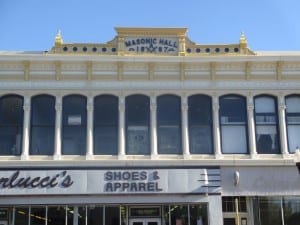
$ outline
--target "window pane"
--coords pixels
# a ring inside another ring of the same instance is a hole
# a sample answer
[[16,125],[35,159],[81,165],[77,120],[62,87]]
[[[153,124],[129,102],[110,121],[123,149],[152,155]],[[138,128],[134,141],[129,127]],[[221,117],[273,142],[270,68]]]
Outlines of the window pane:
[[6,96],[1,98],[0,99],[0,124],[3,125],[19,125],[17,126],[23,125],[23,98],[18,96]]
[[208,225],[207,206],[206,204],[197,204],[193,205],[190,205],[190,225]]
[[23,128],[21,127],[12,126],[8,126],[6,127],[0,127],[0,143],[1,155],[19,155],[21,154],[22,144],[22,136]]
[[120,223],[120,218],[119,207],[115,206],[117,207],[105,207],[105,225],[116,225]]
[[97,97],[96,96],[94,103],[94,124],[97,125],[118,125],[118,98],[114,96],[108,95],[102,95]]
[[118,98],[114,96],[110,95],[102,95],[95,98],[94,105],[94,154],[103,155],[116,155],[118,152]]
[[71,95],[63,98],[63,130],[62,153],[69,155],[84,155],[86,151],[86,111],[86,98],[82,96],[75,95]]
[[128,126],[127,129],[127,154],[150,154],[150,153],[149,132],[148,127],[142,126]]
[[41,96],[37,96],[32,98],[31,105],[31,124],[34,125],[42,125],[55,126],[55,98],[51,96],[43,95]]
[[179,127],[177,126],[160,126],[158,130],[158,144],[159,154],[180,154],[182,153],[181,148],[181,131]]
[[170,95],[164,95],[157,98],[157,122],[158,144],[158,154],[182,154],[181,145],[181,105],[180,98],[176,96]]
[[0,155],[21,155],[22,142],[23,122],[23,98],[17,96],[11,95],[13,96],[7,96],[0,98],[0,146],[1,150],[0,151]]
[[298,125],[289,125],[287,130],[288,132],[288,140],[289,152],[291,153],[295,153],[295,150],[298,148],[300,148],[300,140],[299,136],[300,132],[300,126]]
[[35,126],[31,128],[31,141],[30,154],[33,155],[53,155],[54,149],[54,127],[45,127]]
[[227,126],[223,125],[221,128],[222,135],[222,152],[226,154],[227,153],[231,154],[238,153],[244,154],[248,153],[247,148],[246,131],[245,126]]
[[195,154],[213,154],[212,135],[212,113],[211,98],[207,96],[201,95],[196,95],[188,97],[188,117],[189,131],[190,153]]
[[224,96],[220,98],[220,112],[221,134],[222,148],[222,152],[226,154],[248,154],[247,134],[246,99],[240,96],[228,95],[230,96]]
[[141,95],[134,95],[126,97],[126,113],[125,111],[126,117],[126,139],[127,137],[126,144],[127,148],[126,149],[127,154],[150,154],[150,139],[149,134],[150,112],[150,101],[149,97]]
[[96,126],[94,130],[94,154],[99,155],[116,155],[118,152],[118,131],[116,126]]
[[[78,221],[78,225],[85,225],[86,223],[86,207],[84,206],[81,206],[77,207],[78,211],[77,215]],[[75,207],[74,208],[75,210]]]
[[21,208],[16,208],[15,211],[15,224],[18,225],[28,225],[29,221],[29,208],[27,207],[19,207]]
[[51,206],[49,207],[48,208],[48,212],[47,214],[48,218],[47,224],[50,225],[65,225],[66,215],[66,208],[62,206]]
[[256,138],[257,152],[263,154],[276,154],[280,153],[279,142],[278,127],[278,119],[276,107],[276,103],[275,98],[266,96],[261,97],[255,97],[255,112],[256,134]]
[[62,146],[63,150],[62,153],[66,155],[85,155],[86,151],[86,127],[84,126],[73,126],[75,127],[70,126],[66,126],[63,130],[63,141]]
[[46,208],[44,207],[33,207],[31,208],[30,221],[30,225],[45,225],[46,219]]
[[282,225],[281,216],[281,203],[280,198],[270,197],[261,197],[259,203],[259,209],[260,221],[260,225]]
[[299,134],[300,130],[300,97],[298,96],[293,96],[291,97],[287,97],[286,100],[286,120],[287,130],[288,142],[289,152],[291,153],[295,153],[295,149],[300,146]]
[[181,122],[181,102],[179,97],[177,96],[169,95],[165,95],[163,96],[159,96],[157,99],[157,119],[158,125],[179,125]]
[[94,207],[90,206],[87,209],[87,224],[90,225],[103,225],[103,207],[97,207],[99,206]]
[[267,154],[278,154],[279,152],[279,148],[277,130],[276,126],[265,126],[257,125],[256,128],[256,133],[257,151],[258,153]]
[[300,197],[294,196],[292,197],[283,197],[284,218],[285,224],[290,225],[299,225],[300,217]]
[[206,126],[205,125],[201,126],[197,126],[191,125],[189,130],[190,142],[190,153],[195,154],[213,154],[212,134],[212,130],[210,125]]
[[188,225],[188,212],[187,205],[172,205],[170,206],[171,216],[171,225]]

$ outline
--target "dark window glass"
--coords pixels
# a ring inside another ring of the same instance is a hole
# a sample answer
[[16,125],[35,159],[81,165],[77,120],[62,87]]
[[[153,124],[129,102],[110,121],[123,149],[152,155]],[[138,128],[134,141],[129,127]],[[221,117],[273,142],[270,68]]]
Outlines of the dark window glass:
[[282,216],[281,211],[281,199],[278,197],[260,197],[259,204],[259,215],[260,225],[282,225],[282,221],[281,216]]
[[[78,210],[77,215],[78,225],[86,225],[86,207],[84,206],[78,206],[77,209]],[[76,210],[76,207],[74,207],[74,210]]]
[[113,225],[120,224],[120,214],[119,207],[115,206],[116,207],[105,207],[105,225]]
[[280,153],[279,144],[278,126],[277,105],[276,99],[272,97],[268,96],[260,96],[255,98],[255,112],[256,134],[256,144],[257,152],[261,154],[276,154]]
[[286,197],[288,196],[284,197],[283,198],[283,204],[284,216],[284,220],[285,224],[290,225],[299,225],[300,217],[300,197],[298,196],[294,196]]
[[110,95],[102,95],[96,97],[94,103],[94,154],[99,155],[116,155],[118,152],[118,98],[114,96]]
[[23,124],[23,98],[19,96],[14,95],[5,96],[0,98],[0,155],[21,155],[22,144]]
[[29,208],[27,207],[19,207],[15,208],[15,224],[18,225],[28,225],[29,221]]
[[31,207],[30,220],[30,225],[45,225],[46,223],[46,208],[44,207]]
[[189,205],[190,219],[190,225],[208,225],[208,216],[207,205],[205,204],[197,204],[193,205]]
[[172,95],[165,95],[157,97],[157,122],[158,144],[158,154],[182,154],[181,135],[181,104],[180,97]]
[[189,139],[190,153],[195,154],[212,154],[213,152],[212,117],[212,107],[211,98],[207,96],[203,95],[195,95],[188,98],[188,115],[189,135]]
[[150,141],[149,134],[150,112],[150,101],[149,97],[141,95],[134,95],[126,97],[126,108],[125,106],[126,112],[125,111],[126,119],[126,150],[127,154],[150,154]]
[[86,151],[86,119],[87,121],[86,97],[77,95],[71,95],[63,98],[63,129],[62,150],[62,154],[69,155],[85,155]]
[[88,223],[86,224],[93,225],[102,225],[103,223],[103,207],[97,207],[99,206],[91,207],[90,205],[87,209],[87,217]]
[[37,96],[32,98],[31,103],[31,133],[30,138],[31,136],[30,149],[30,154],[35,155],[52,155],[54,150],[54,143],[55,121],[55,98],[51,96],[45,95]]
[[49,208],[48,206],[47,219],[48,219],[47,222],[48,225],[65,225],[66,223],[66,207],[62,206],[50,206]]
[[286,122],[288,138],[288,142],[289,152],[291,153],[295,153],[295,149],[300,148],[300,140],[299,136],[300,132],[300,96],[290,96],[286,98]]
[[188,225],[188,206],[186,205],[170,205],[171,217],[171,225],[179,225],[177,224],[184,225]]
[[220,109],[220,116],[221,132],[222,152],[226,154],[226,153],[233,154],[243,154],[248,153],[247,134],[247,128],[246,99],[241,96],[232,95],[228,95],[220,98],[220,103],[219,101]]
[[236,212],[236,198],[238,201],[238,206],[239,212],[247,212],[247,208],[246,199],[245,197],[232,196],[234,197],[222,197],[222,208],[223,212]]

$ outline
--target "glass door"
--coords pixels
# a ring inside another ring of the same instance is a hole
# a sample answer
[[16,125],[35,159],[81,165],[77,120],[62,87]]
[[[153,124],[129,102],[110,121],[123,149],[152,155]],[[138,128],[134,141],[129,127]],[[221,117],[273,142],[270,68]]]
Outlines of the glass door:
[[161,225],[161,219],[159,218],[137,218],[133,219],[130,219],[129,225]]

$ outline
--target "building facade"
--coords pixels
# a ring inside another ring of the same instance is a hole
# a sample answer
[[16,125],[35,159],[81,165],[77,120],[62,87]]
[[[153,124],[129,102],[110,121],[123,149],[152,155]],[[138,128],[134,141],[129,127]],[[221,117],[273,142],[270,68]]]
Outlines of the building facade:
[[296,157],[300,144],[300,52],[253,52],[248,48],[246,37],[242,34],[238,43],[202,45],[192,42],[187,36],[185,28],[116,28],[117,35],[113,40],[103,44],[91,43],[64,43],[61,34],[57,34],[53,48],[43,52],[0,52],[0,224],[7,225],[218,225],[298,225],[300,220],[300,178],[296,165],[300,157]]

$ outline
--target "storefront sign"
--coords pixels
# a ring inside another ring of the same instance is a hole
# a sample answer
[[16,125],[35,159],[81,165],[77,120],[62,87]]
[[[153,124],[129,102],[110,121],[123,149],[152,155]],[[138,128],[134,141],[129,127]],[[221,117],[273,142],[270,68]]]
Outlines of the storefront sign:
[[35,195],[40,195],[83,194],[114,194],[129,193],[133,194],[150,193],[213,193],[220,192],[220,169],[214,168],[203,169],[203,168],[196,169],[130,169],[126,170],[122,169],[86,169],[80,170],[76,169],[56,170],[49,170],[45,169],[37,170],[12,170],[0,171],[0,195],[22,195],[26,194]]
[[127,52],[143,53],[172,54],[176,54],[178,51],[178,38],[172,37],[162,38],[164,37],[139,37],[135,38],[125,38],[125,48]]

